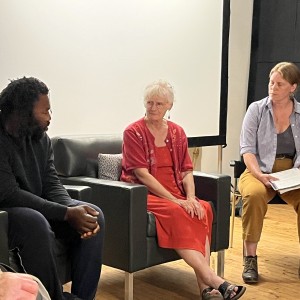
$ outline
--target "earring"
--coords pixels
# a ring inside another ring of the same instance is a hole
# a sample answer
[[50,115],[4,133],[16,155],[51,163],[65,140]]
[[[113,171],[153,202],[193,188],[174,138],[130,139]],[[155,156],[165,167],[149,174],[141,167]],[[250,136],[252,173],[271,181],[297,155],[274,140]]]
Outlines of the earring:
[[295,96],[293,92],[291,92],[290,95],[290,99],[293,100]]
[[170,119],[170,109],[168,112],[168,117],[167,117],[169,121]]

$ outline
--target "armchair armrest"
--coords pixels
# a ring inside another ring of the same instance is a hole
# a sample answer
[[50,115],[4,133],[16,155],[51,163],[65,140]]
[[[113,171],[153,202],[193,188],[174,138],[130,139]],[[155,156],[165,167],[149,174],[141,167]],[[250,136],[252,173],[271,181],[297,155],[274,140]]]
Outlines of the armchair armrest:
[[213,252],[221,250],[227,249],[229,245],[229,238],[230,216],[230,195],[231,179],[229,175],[215,174],[211,174],[194,171],[194,176],[195,188],[196,196],[201,199],[212,202],[214,210],[214,217],[215,217],[212,235],[211,250]]
[[8,241],[7,235],[8,225],[8,219],[7,212],[3,211],[0,211],[0,262],[9,265],[9,260]]
[[68,185],[82,185],[92,187],[92,194],[90,202],[100,207],[104,214],[106,223],[103,262],[106,265],[120,269],[130,273],[134,272],[146,266],[147,256],[146,234],[147,230],[147,188],[143,185],[127,183],[118,181],[103,180],[89,177],[59,177],[62,183]]
[[91,187],[87,186],[69,185],[64,185],[68,193],[72,199],[80,200],[81,201],[90,202],[92,194],[92,190]]

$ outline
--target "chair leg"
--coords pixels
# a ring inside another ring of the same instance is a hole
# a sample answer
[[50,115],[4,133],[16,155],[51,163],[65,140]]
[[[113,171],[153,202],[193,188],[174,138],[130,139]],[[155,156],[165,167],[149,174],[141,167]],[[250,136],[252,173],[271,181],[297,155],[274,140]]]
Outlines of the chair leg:
[[233,237],[234,229],[235,215],[236,205],[239,201],[241,199],[241,195],[240,194],[237,190],[237,179],[235,179],[234,187],[234,191],[231,198],[232,199],[231,204],[231,212],[230,233],[230,240],[229,245],[231,249],[233,246]]
[[243,254],[243,266],[245,266],[245,258],[246,254],[244,253],[246,253],[245,246],[245,242],[246,241],[242,240],[242,244]]
[[223,278],[224,276],[224,270],[225,254],[225,250],[221,250],[217,252],[217,275]]
[[235,215],[236,201],[236,197],[235,193],[232,193],[231,210],[231,217],[230,228],[231,226],[230,233],[230,248],[234,247],[233,246],[233,239],[234,227]]
[[125,300],[133,300],[133,273],[125,272]]

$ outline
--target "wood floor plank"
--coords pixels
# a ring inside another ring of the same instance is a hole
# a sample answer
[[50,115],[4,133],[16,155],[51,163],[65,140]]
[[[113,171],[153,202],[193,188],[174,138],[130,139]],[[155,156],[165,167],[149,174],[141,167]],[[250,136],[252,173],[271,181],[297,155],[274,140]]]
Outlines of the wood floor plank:
[[[266,217],[261,241],[259,245],[258,253],[258,259],[260,278],[260,282],[255,285],[247,285],[247,290],[242,300],[262,300],[266,299],[270,300],[277,299],[283,300],[300,299],[297,291],[300,285],[298,272],[299,266],[299,246],[297,228],[296,223],[297,217],[291,206],[279,204],[269,205],[269,209]],[[143,270],[135,273],[134,280],[134,300],[146,300],[163,299],[182,300],[187,299],[196,300],[200,299],[199,292],[194,274],[192,270],[183,260],[168,263]],[[236,216],[235,221],[233,248],[226,250],[225,257],[225,280],[239,284],[244,284],[241,277],[242,267],[242,262],[241,219]],[[124,299],[124,272],[103,265],[103,269],[97,295],[96,300],[115,300]],[[64,286],[66,290],[70,290],[70,283]],[[212,266],[214,263],[214,254],[212,257]]]

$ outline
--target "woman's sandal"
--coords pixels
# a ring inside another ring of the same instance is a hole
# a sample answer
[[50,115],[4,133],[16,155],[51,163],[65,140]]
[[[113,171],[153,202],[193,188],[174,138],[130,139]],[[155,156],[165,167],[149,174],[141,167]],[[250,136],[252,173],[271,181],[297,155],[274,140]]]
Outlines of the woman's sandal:
[[[219,291],[223,296],[225,300],[234,300],[238,299],[245,293],[246,289],[246,287],[242,286],[238,286],[234,284],[232,284],[226,281],[224,281],[224,283],[220,285],[218,289]],[[230,297],[233,291],[236,294],[232,297]],[[235,291],[235,288],[237,288],[237,291]]]
[[213,293],[211,293],[214,289],[210,287],[207,288],[202,291],[202,300],[222,300],[224,299],[221,293],[217,294]]

